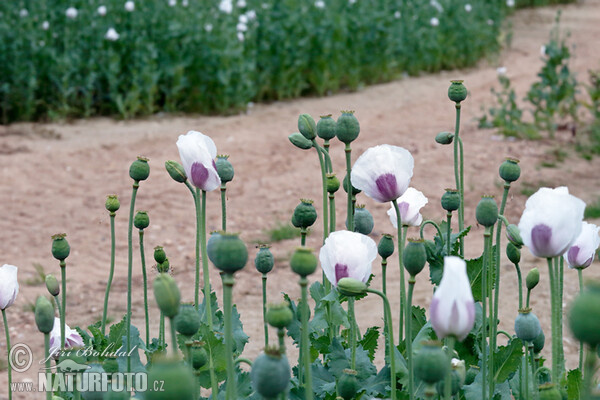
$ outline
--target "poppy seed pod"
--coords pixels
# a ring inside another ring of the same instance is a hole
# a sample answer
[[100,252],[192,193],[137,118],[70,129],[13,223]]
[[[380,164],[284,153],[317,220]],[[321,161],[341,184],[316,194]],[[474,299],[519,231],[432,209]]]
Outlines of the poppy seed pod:
[[210,259],[215,256],[214,252],[215,246],[215,245],[219,240],[221,235],[221,231],[214,231],[210,233],[210,236],[207,242],[207,254],[209,258]]
[[45,282],[48,292],[53,296],[58,296],[60,293],[60,285],[57,279],[54,275],[50,274],[47,274],[45,278]]
[[327,192],[330,193],[334,193],[338,191],[340,187],[340,182],[338,178],[337,178],[335,174],[327,174],[326,177],[326,182]]
[[268,245],[260,245],[259,250],[255,258],[254,263],[256,268],[259,273],[265,274],[269,273],[273,269],[274,263],[274,257],[270,250]]
[[196,396],[196,380],[190,369],[177,360],[162,360],[152,364],[148,372],[148,384],[150,388],[155,387],[161,387],[160,391],[149,390],[145,395],[146,400],[171,400],[175,399],[188,400],[193,400]]
[[43,333],[47,334],[51,332],[53,328],[55,319],[54,312],[54,308],[51,302],[47,298],[43,296],[39,296],[36,301],[35,308],[35,321],[39,331]]
[[445,193],[442,196],[441,200],[441,204],[443,209],[450,212],[458,210],[460,206],[460,195],[458,191],[454,189],[446,189]]
[[[372,214],[366,209],[364,205],[358,205],[355,207],[353,220],[354,224],[354,231],[362,234],[367,235],[371,233],[374,226],[374,222]],[[346,221],[346,228],[348,228],[348,221]]]
[[476,219],[479,224],[485,227],[492,227],[496,222],[498,218],[498,207],[493,197],[491,196],[483,196],[476,208]]
[[442,348],[440,342],[425,342],[414,358],[414,369],[415,377],[429,384],[435,384],[446,376],[450,370],[450,360],[449,358]]
[[357,188],[349,183],[348,175],[346,175],[343,180],[343,184],[342,185],[345,192],[348,193],[348,185],[350,184],[352,193],[350,194],[355,195],[361,193],[361,190],[357,189]]
[[386,259],[390,257],[394,252],[394,243],[393,236],[389,234],[383,234],[379,242],[378,247],[378,253],[382,259]]
[[194,369],[199,369],[206,365],[208,361],[208,354],[206,350],[202,346],[192,345],[191,354],[192,361],[192,365]]
[[266,319],[268,324],[278,329],[282,329],[288,326],[292,321],[294,316],[292,311],[287,302],[282,302],[284,303],[270,304],[267,308]]
[[408,243],[404,250],[403,257],[403,263],[405,268],[411,276],[415,276],[420,273],[423,269],[427,261],[427,256],[425,246],[423,240],[408,239]]
[[157,246],[154,248],[154,252],[153,255],[154,259],[158,264],[162,264],[166,259],[166,252],[165,252],[163,247],[161,246]]
[[179,311],[174,320],[176,331],[185,336],[191,337],[197,332],[200,327],[200,316],[198,312],[195,307],[191,304],[180,304]]
[[292,223],[295,227],[302,228],[307,228],[313,225],[317,219],[317,213],[312,200],[305,199],[301,199],[300,203],[294,210],[292,219]]
[[595,348],[600,342],[600,282],[589,282],[586,286],[584,291],[573,301],[569,315],[569,323],[574,336],[579,340]]
[[216,161],[215,163],[217,171],[222,183],[226,183],[232,181],[234,177],[234,170],[233,166],[229,160],[228,161],[229,155],[217,155]]
[[464,85],[462,80],[452,80],[450,86],[448,90],[448,96],[450,100],[458,104],[466,99],[467,95],[467,89]]
[[502,179],[507,182],[513,182],[519,179],[521,171],[519,164],[519,160],[511,158],[507,158],[499,167],[499,174]]
[[161,273],[156,278],[153,284],[155,298],[159,308],[164,314],[166,317],[171,318],[175,317],[179,311],[180,299],[180,292],[174,279],[169,274]]
[[291,258],[290,263],[291,269],[297,274],[303,277],[305,277],[311,274],[316,270],[317,266],[317,257],[313,254],[311,249],[304,247],[300,247],[302,248],[297,248]]
[[117,195],[108,195],[105,203],[105,207],[109,212],[114,213],[120,208],[120,203],[118,199]]
[[342,115],[338,119],[335,126],[335,134],[338,139],[345,144],[349,144],[353,141],[359,136],[360,130],[360,126],[358,121],[354,114],[354,111],[342,111]]
[[148,159],[139,155],[137,159],[132,163],[129,170],[129,174],[132,179],[138,182],[142,181],[147,179],[150,173],[150,167],[148,163]]
[[519,314],[515,320],[514,328],[517,337],[522,340],[527,342],[531,342],[537,338],[541,331],[541,326],[539,320],[536,315],[531,312],[531,309],[519,309]]
[[308,114],[300,114],[298,118],[298,124],[297,122],[299,132],[307,139],[311,141],[315,139],[317,130],[315,122],[313,118]]
[[68,257],[70,253],[70,246],[66,239],[66,234],[57,234],[52,236],[52,254],[54,258],[60,261],[64,261]]
[[237,234],[224,232],[221,232],[217,238],[216,235],[213,243],[212,250],[208,255],[212,263],[220,270],[228,274],[232,274],[243,268],[246,264],[248,257],[247,247]]
[[519,249],[513,243],[509,242],[508,241],[506,248],[506,254],[509,260],[514,264],[519,264],[521,257],[521,253]]
[[533,347],[534,353],[539,353],[543,350],[545,343],[545,335],[543,331],[544,330],[541,330],[539,335],[534,339],[533,343]]
[[147,212],[145,211],[138,211],[135,216],[134,219],[134,225],[137,229],[141,230],[146,229],[149,225],[149,216]]
[[289,363],[285,355],[281,354],[278,349],[267,348],[264,353],[259,355],[252,365],[250,376],[254,390],[266,398],[274,398],[286,390],[290,382],[291,374]]
[[186,173],[182,165],[176,161],[170,160],[165,162],[165,167],[168,173],[173,180],[180,183],[184,183],[187,179]]
[[523,246],[523,242],[519,229],[516,225],[512,224],[507,225],[506,233],[507,239],[518,248],[520,248]]
[[339,394],[344,400],[349,400],[353,399],[357,392],[359,388],[357,377],[357,371],[348,369],[344,369],[342,374],[337,383],[337,386]]
[[532,268],[529,272],[526,277],[526,286],[528,290],[532,290],[536,287],[539,282],[540,278],[540,274],[538,269],[536,268]]
[[326,140],[330,140],[335,137],[335,133],[336,121],[333,119],[331,114],[327,115],[321,117],[317,124],[317,135],[322,139]]
[[454,134],[450,132],[441,132],[436,135],[435,140],[438,143],[443,145],[447,145],[452,143],[453,142]]
[[312,148],[313,146],[312,142],[304,137],[301,133],[297,132],[293,133],[288,136],[289,141],[295,146],[303,150],[307,150]]

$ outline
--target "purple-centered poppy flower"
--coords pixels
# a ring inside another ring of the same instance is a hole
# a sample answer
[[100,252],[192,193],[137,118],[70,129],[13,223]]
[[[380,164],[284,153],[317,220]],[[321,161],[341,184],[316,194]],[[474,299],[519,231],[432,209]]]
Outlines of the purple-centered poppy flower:
[[518,226],[523,242],[535,256],[546,258],[562,255],[570,248],[581,232],[585,203],[577,197],[569,194],[567,187],[559,187],[554,189],[548,188],[541,188],[527,200],[525,208]]
[[346,277],[349,277],[366,283],[371,275],[372,263],[375,259],[377,255],[377,246],[373,240],[367,236],[359,233],[344,230],[333,232],[329,235],[320,251],[319,257],[322,268],[328,280],[336,287],[339,280]]
[[0,309],[4,310],[9,307],[13,304],[16,298],[19,291],[19,286],[17,278],[18,267],[8,264],[4,264],[0,269]]
[[414,160],[409,151],[401,147],[388,145],[379,145],[368,149],[361,155],[355,163],[351,172],[351,182],[354,187],[362,191],[368,196],[379,202],[384,203],[395,200],[402,196],[408,188],[413,172],[414,164]]
[[593,224],[588,223],[584,221],[582,224],[582,231],[573,244],[563,256],[565,260],[570,268],[583,269],[591,265],[597,250],[600,245],[600,227]]
[[[54,325],[52,330],[50,333],[50,354],[56,354],[60,350],[61,346],[61,327],[60,318],[55,317]],[[75,348],[79,347],[83,347],[84,343],[82,338],[77,331],[72,329],[67,325],[65,323],[65,341],[64,348],[67,349]]]
[[453,335],[460,341],[464,340],[474,326],[475,316],[475,308],[470,283],[467,274],[465,261],[458,257],[452,256],[446,256],[444,259],[444,270],[442,279],[433,297],[430,308],[430,319],[432,327],[440,339]]
[[182,166],[183,166],[187,177],[194,186],[205,191],[211,191],[219,187],[221,183],[214,160],[217,154],[216,146],[211,138],[197,131],[190,131],[185,135],[180,135],[176,143],[179,151]]
[[[427,197],[421,192],[413,188],[409,187],[402,196],[398,198],[397,202],[401,217],[402,224],[406,226],[420,226],[423,220],[423,218],[420,212],[421,208],[425,206],[428,202]],[[394,206],[392,206],[387,213],[394,228],[397,228],[397,218]]]

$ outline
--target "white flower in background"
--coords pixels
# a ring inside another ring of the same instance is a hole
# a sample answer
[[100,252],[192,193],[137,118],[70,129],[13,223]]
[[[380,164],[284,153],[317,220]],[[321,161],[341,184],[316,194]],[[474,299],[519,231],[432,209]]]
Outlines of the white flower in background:
[[256,11],[252,10],[250,10],[245,13],[245,14],[249,21],[250,20],[254,20],[256,17]]
[[409,151],[401,147],[388,145],[386,144],[368,148],[356,161],[351,172],[351,184],[356,188],[363,191],[367,196],[379,202],[384,203],[398,199],[408,188],[413,172],[414,164],[414,160]]
[[112,27],[108,29],[104,37],[107,40],[112,41],[116,41],[118,40],[120,36],[117,31],[113,28]]
[[97,10],[97,14],[101,16],[105,16],[107,13],[107,7],[103,5],[100,5]]
[[583,269],[591,265],[594,259],[595,254],[600,244],[600,227],[593,224],[588,223],[584,221],[582,224],[582,231],[573,244],[563,256],[565,260],[570,268]]
[[349,4],[353,5],[354,4],[355,4],[357,0],[349,0]]
[[430,318],[431,324],[439,339],[445,338],[449,336],[454,336],[460,341],[464,340],[474,326],[475,318],[475,310],[474,301],[468,276],[466,270],[466,262],[458,257],[452,256],[446,256],[444,259],[444,270],[442,279],[433,297],[430,308]]
[[546,46],[544,45],[543,44],[540,48],[540,52],[541,56],[545,56],[546,54]]
[[219,10],[224,13],[229,14],[231,14],[233,10],[233,5],[232,0],[221,0],[220,4],[219,5]]
[[47,30],[49,29],[50,25],[48,21],[44,21],[42,24],[42,29],[46,31]]
[[438,26],[440,22],[438,18],[434,17],[433,16],[430,20],[430,25],[436,27]]
[[338,281],[343,278],[348,277],[353,278],[366,284],[371,274],[372,264],[377,255],[377,245],[372,239],[365,235],[355,232],[342,230],[333,232],[329,235],[320,251],[319,256],[321,266],[327,278],[333,286],[337,286]]
[[314,6],[317,8],[324,9],[325,7],[325,2],[322,0],[317,0],[316,2],[315,0]]
[[[49,354],[54,355],[60,350],[61,346],[61,327],[60,318],[55,317],[54,325],[52,330],[50,333],[50,349]],[[67,349],[82,347],[84,344],[82,338],[77,331],[72,329],[67,325],[65,323],[65,339],[64,348]]]
[[467,13],[469,13],[472,11],[472,7],[471,4],[467,4],[469,3],[465,4],[464,8]]
[[18,269],[16,266],[5,264],[0,268],[0,309],[4,310],[12,305],[16,299],[19,291],[19,286],[17,278]]
[[42,47],[46,46],[45,45],[45,40],[44,42],[43,40],[39,42],[39,46]]
[[248,16],[245,14],[243,14],[239,16],[238,21],[240,23],[247,24],[248,22]]
[[181,6],[182,5],[184,7],[188,7],[189,3],[189,1],[187,0],[182,0]]
[[182,165],[190,182],[196,187],[206,191],[211,191],[219,187],[221,183],[214,160],[217,152],[214,142],[211,138],[197,131],[190,131],[185,135],[180,135],[176,144],[178,148]]
[[487,22],[488,25],[490,26],[494,25],[494,21],[492,19],[488,19]]
[[510,7],[514,7],[515,5],[515,0],[507,0],[506,3],[507,6]]
[[247,26],[245,23],[239,22],[236,27],[237,31],[242,33],[247,31]]
[[581,232],[585,203],[577,197],[570,195],[567,187],[559,187],[554,189],[548,188],[541,188],[526,201],[526,205],[518,226],[523,242],[535,256],[545,258],[563,255],[573,244]]
[[127,1],[124,5],[125,10],[129,12],[133,12],[135,9],[135,3],[132,1]]
[[65,13],[65,14],[67,18],[73,19],[77,18],[78,13],[77,9],[73,7],[68,7]]
[[207,23],[204,27],[205,31],[210,33],[213,29],[213,25],[209,23]]
[[443,8],[439,2],[435,0],[430,0],[430,5],[436,9],[439,13],[441,13],[443,12]]
[[499,67],[496,69],[497,75],[502,76],[506,75],[507,71],[507,68],[503,66],[501,67]]
[[171,7],[175,7],[177,4],[177,0],[169,0],[168,3],[169,6]]
[[241,8],[245,8],[247,4],[246,1],[247,0],[238,0],[237,3],[237,7]]
[[28,10],[26,9],[21,9],[19,12],[19,16],[22,18],[26,18],[29,14]]
[[237,35],[237,37],[240,42],[243,42],[245,40],[245,36],[244,36],[243,32],[239,32],[238,30]]
[[[423,220],[420,210],[428,203],[428,199],[423,193],[416,189],[409,187],[402,196],[398,198],[397,202],[401,217],[402,226],[419,226]],[[397,217],[395,209],[392,204],[392,206],[387,213],[394,228],[397,228]]]
[[394,18],[398,19],[401,18],[401,13],[400,11],[396,11],[394,14]]

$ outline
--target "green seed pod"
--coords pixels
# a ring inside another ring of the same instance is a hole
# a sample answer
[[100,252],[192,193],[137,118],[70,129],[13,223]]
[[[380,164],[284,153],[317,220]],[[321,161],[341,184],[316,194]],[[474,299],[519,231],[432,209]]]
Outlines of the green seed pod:
[[170,263],[167,257],[164,262],[157,264],[156,268],[158,273],[169,273],[170,271]]
[[146,229],[149,225],[149,217],[147,212],[145,211],[138,211],[134,217],[134,225],[137,229],[141,230]]
[[221,232],[217,231],[213,231],[215,232],[211,232],[210,236],[207,242],[207,254],[210,260],[212,257],[216,257],[214,252],[216,243],[220,240]]
[[499,174],[502,179],[507,182],[513,182],[519,179],[521,171],[519,164],[519,160],[511,158],[507,158],[499,167]]
[[53,296],[58,296],[60,293],[60,285],[57,279],[54,275],[50,274],[46,274],[45,281],[48,292]]
[[478,366],[471,365],[469,369],[467,370],[465,378],[464,385],[469,385],[473,383],[476,377],[480,370]]
[[298,118],[298,130],[306,139],[311,140],[315,139],[317,130],[315,122],[313,118],[308,114],[300,114]]
[[66,234],[56,234],[52,236],[53,243],[52,241],[52,253],[53,257],[60,261],[64,261],[68,257],[70,253],[70,246],[66,239]]
[[491,196],[483,196],[476,208],[476,218],[479,224],[485,227],[489,227],[493,226],[496,222],[498,218],[498,207],[493,197]]
[[519,264],[521,258],[521,254],[520,249],[516,247],[513,243],[509,242],[507,244],[506,250],[506,254],[509,260],[514,264]]
[[200,316],[194,305],[190,304],[181,304],[177,315],[174,320],[176,331],[185,336],[191,337],[197,332],[200,327],[201,322],[200,320]]
[[50,333],[53,329],[55,318],[54,312],[54,308],[52,304],[47,298],[43,296],[39,296],[36,301],[35,308],[35,321],[39,331],[43,333]]
[[250,376],[254,390],[266,398],[274,398],[287,389],[291,378],[291,372],[288,360],[285,355],[281,354],[278,349],[273,349],[267,348],[264,353],[260,354],[254,362],[251,371]]
[[540,385],[539,388],[539,400],[562,400],[562,396],[558,388],[552,383],[545,383],[547,384]]
[[316,129],[317,129],[317,135],[321,138],[325,140],[330,140],[335,137],[335,133],[336,121],[333,119],[331,114],[327,115],[321,116],[319,121],[318,121]]
[[[100,364],[92,363],[94,364],[90,364],[88,369],[84,371],[81,377],[82,381],[87,382],[91,382],[92,380],[91,376],[94,376],[94,378],[99,378],[96,385],[83,385],[80,393],[83,400],[104,400],[104,391],[101,390],[102,386],[108,386],[108,377],[104,370]],[[99,390],[92,390],[90,389],[101,389]]]
[[269,273],[273,269],[274,263],[274,257],[270,250],[268,245],[260,245],[259,250],[255,258],[254,263],[256,268],[259,273],[265,274]]
[[180,183],[184,183],[187,179],[186,173],[182,165],[176,161],[170,160],[165,162],[165,167],[168,173],[173,180]]
[[367,284],[363,282],[353,278],[345,277],[346,278],[341,278],[338,282],[337,290],[343,295],[350,297],[357,296],[365,294],[368,288]]
[[358,137],[360,130],[360,126],[358,121],[354,114],[354,111],[342,111],[342,115],[338,119],[336,123],[335,129],[335,133],[338,139],[343,143],[348,144],[354,141]]
[[317,266],[317,257],[313,254],[311,249],[305,247],[301,247],[296,249],[296,250],[292,256],[290,262],[291,269],[297,274],[301,276],[305,277],[311,274],[316,270]]
[[180,292],[173,277],[165,273],[161,273],[156,278],[153,284],[155,298],[159,308],[163,312],[166,317],[172,318],[176,316],[179,310],[180,300]]
[[393,236],[389,234],[383,234],[378,244],[378,253],[382,259],[386,259],[391,256],[394,252],[394,243]]
[[232,181],[234,177],[234,170],[233,166],[229,160],[228,161],[229,155],[217,155],[216,161],[215,163],[217,171],[222,183],[226,183]]
[[349,369],[344,369],[342,374],[337,382],[337,386],[339,394],[344,400],[350,400],[354,398],[358,391],[359,387],[358,381],[356,375],[357,375],[357,371]]
[[109,212],[114,213],[120,208],[120,203],[118,199],[117,195],[108,195],[105,203],[105,207]]
[[[457,372],[452,370],[450,374],[451,378],[451,395],[453,396],[457,394],[461,386],[460,378]],[[438,393],[444,393],[445,383],[445,379],[438,381],[437,385],[436,385]]]
[[132,163],[129,170],[129,174],[132,179],[138,182],[145,180],[148,178],[150,172],[150,168],[148,163],[148,159],[144,157],[138,156],[137,160]]
[[330,193],[334,193],[338,191],[340,187],[340,182],[338,178],[337,178],[335,174],[327,174],[326,176],[326,180],[327,192]]
[[161,387],[161,391],[148,390],[145,394],[145,400],[193,400],[197,398],[196,380],[190,369],[175,360],[164,360],[152,364],[148,374],[148,388]]
[[351,186],[352,194],[355,195],[360,193],[361,191],[353,186],[348,178],[348,176],[347,174],[344,178],[343,183],[343,185],[342,185],[345,192],[348,193],[348,188],[349,184]]
[[435,140],[438,143],[443,145],[447,145],[452,143],[453,142],[454,134],[450,132],[441,132],[436,135]]
[[212,251],[208,255],[212,263],[220,270],[228,274],[232,274],[240,270],[246,265],[248,258],[248,254],[246,246],[236,233],[221,232],[215,239]]
[[458,104],[466,99],[467,95],[467,90],[463,83],[463,80],[453,80],[448,90],[448,96],[450,100]]
[[[374,226],[374,222],[372,214],[366,209],[364,205],[356,205],[354,213],[354,231],[365,235],[369,235],[372,231]],[[346,228],[348,228],[348,222],[346,219]]]
[[106,373],[111,374],[115,373],[119,371],[119,367],[118,362],[116,357],[108,357],[104,360],[103,365],[103,369],[104,369]]
[[538,269],[536,268],[532,268],[529,272],[526,277],[526,286],[528,290],[532,290],[536,287],[539,282],[540,278],[540,274]]
[[574,336],[579,340],[590,345],[592,347],[596,347],[600,342],[600,282],[588,282],[583,293],[576,297],[572,304],[569,316],[569,323]]
[[534,353],[539,353],[543,350],[545,343],[545,335],[543,331],[544,330],[541,330],[539,335],[534,339],[533,343],[533,347]]
[[268,324],[278,329],[281,329],[286,327],[292,322],[293,318],[293,313],[287,302],[282,302],[284,303],[270,304],[267,309],[266,318]]
[[521,237],[519,229],[516,225],[512,224],[509,224],[506,231],[506,235],[509,241],[515,245],[516,247],[521,248],[523,245],[522,237]]
[[442,348],[439,342],[425,342],[420,350],[416,355],[414,359],[414,365],[415,377],[423,381],[428,384],[436,384],[438,381],[443,380],[450,370],[450,360]]
[[299,148],[304,150],[311,149],[313,146],[312,142],[304,137],[301,133],[297,132],[293,133],[288,136],[289,141],[295,146]]
[[292,221],[293,225],[299,228],[307,228],[313,225],[317,219],[317,213],[312,200],[302,199],[301,200],[300,204],[294,209]]
[[453,189],[446,189],[445,193],[442,196],[441,200],[441,204],[443,209],[450,212],[458,210],[460,206],[460,195],[458,191]]
[[154,249],[154,254],[153,252],[154,259],[157,263],[161,264],[162,263],[166,260],[166,252],[165,252],[163,247],[161,246],[156,246]]
[[423,269],[427,261],[427,255],[424,243],[424,240],[408,239],[408,243],[404,250],[403,257],[403,262],[404,266],[407,271],[411,276],[415,276],[419,274]]
[[191,350],[192,364],[192,365],[194,369],[199,369],[206,365],[208,361],[208,355],[206,350],[201,346],[195,346],[193,345]]
[[519,314],[515,320],[515,324],[514,326],[517,337],[522,340],[528,342],[535,340],[541,331],[541,326],[539,320],[536,315],[531,312],[531,309],[519,309]]

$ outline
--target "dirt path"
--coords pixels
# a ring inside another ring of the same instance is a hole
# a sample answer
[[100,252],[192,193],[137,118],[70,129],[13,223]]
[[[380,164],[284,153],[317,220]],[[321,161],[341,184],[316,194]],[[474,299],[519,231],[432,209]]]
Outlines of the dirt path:
[[[22,124],[0,129],[0,202],[4,211],[0,226],[3,256],[1,261],[18,265],[21,290],[16,304],[8,311],[13,343],[28,343],[39,361],[44,343],[28,310],[39,294],[46,294],[44,285],[29,286],[25,282],[35,277],[34,263],[42,265],[46,273],[59,274],[58,265],[50,256],[50,235],[66,231],[73,251],[68,260],[68,324],[85,326],[100,318],[109,262],[109,218],[103,207],[106,194],[118,193],[123,206],[117,215],[117,267],[110,304],[110,316],[117,319],[124,314],[126,305],[126,223],[131,184],[126,171],[138,153],[149,157],[152,169],[149,181],[142,183],[136,209],[149,211],[151,223],[144,236],[149,260],[153,246],[164,245],[186,302],[193,299],[194,238],[195,233],[193,204],[187,188],[170,180],[163,167],[164,161],[179,158],[175,143],[177,136],[195,128],[214,138],[220,153],[228,153],[237,173],[228,189],[229,230],[242,232],[243,239],[249,244],[251,261],[256,251],[250,243],[266,239],[264,231],[289,218],[300,197],[320,200],[320,178],[316,154],[293,148],[285,137],[295,129],[297,115],[305,112],[316,116],[331,113],[336,117],[341,109],[355,109],[363,130],[354,146],[353,161],[369,146],[386,143],[407,147],[415,157],[415,173],[411,184],[430,198],[423,215],[438,220],[445,216],[438,203],[445,187],[454,187],[451,149],[434,143],[435,133],[453,128],[454,108],[445,95],[450,79],[464,79],[471,95],[464,104],[462,135],[466,150],[467,223],[474,224],[474,207],[482,194],[502,194],[497,168],[506,155],[521,159],[522,177],[514,186],[508,205],[508,218],[516,224],[525,204],[524,189],[544,183],[551,186],[568,185],[572,193],[590,203],[600,198],[600,157],[588,162],[571,153],[557,168],[539,168],[540,164],[556,146],[573,140],[565,134],[555,143],[509,141],[493,136],[493,132],[478,130],[474,119],[481,115],[480,106],[491,103],[490,87],[497,86],[496,67],[505,65],[519,96],[523,97],[541,65],[539,47],[547,40],[557,9],[524,10],[515,15],[512,47],[501,53],[495,61],[484,61],[476,68],[423,76],[371,87],[355,93],[253,106],[247,114],[229,117],[161,116],[136,121],[88,120],[65,124]],[[600,67],[600,56],[595,39],[600,35],[600,1],[594,0],[563,8],[562,26],[571,32],[569,43],[575,47],[572,66],[582,81],[587,79],[586,70]],[[251,262],[238,276],[233,300],[238,303],[250,342],[244,355],[254,357],[262,345],[260,279]],[[296,281],[285,261],[298,242],[294,240],[272,244],[278,263],[270,278],[269,296],[272,301],[279,299],[281,290],[298,297]],[[512,321],[517,312],[516,276],[506,260],[502,267],[501,326],[512,333]],[[383,323],[378,300],[369,298],[356,304],[361,328]],[[358,202],[365,203],[375,218],[374,238],[393,229],[386,216],[387,207],[362,196]],[[542,282],[533,297],[533,306],[545,327],[549,327],[547,276],[542,272]],[[138,247],[135,258],[134,325],[143,326],[143,305]],[[432,289],[424,272],[418,279],[415,303],[428,308]],[[218,229],[221,224],[217,192],[209,194],[208,230]],[[392,257],[389,278],[393,309],[398,310],[398,268]],[[481,253],[482,229],[474,225],[467,250],[469,257]],[[343,177],[343,149],[337,142],[332,147],[334,168]],[[566,271],[566,305],[577,290],[576,274]],[[536,265],[544,272],[544,264],[524,251],[524,273]],[[307,244],[318,250],[321,234],[318,222]],[[14,380],[36,379],[35,367],[26,374],[14,374]],[[212,282],[220,298],[222,289],[216,271],[212,269]],[[577,346],[567,333],[567,353],[575,354]],[[586,274],[600,276],[597,263]],[[340,201],[338,221],[345,220]],[[156,337],[157,317],[152,328]],[[412,228],[409,237],[419,234]],[[0,382],[7,382],[3,373]]]

